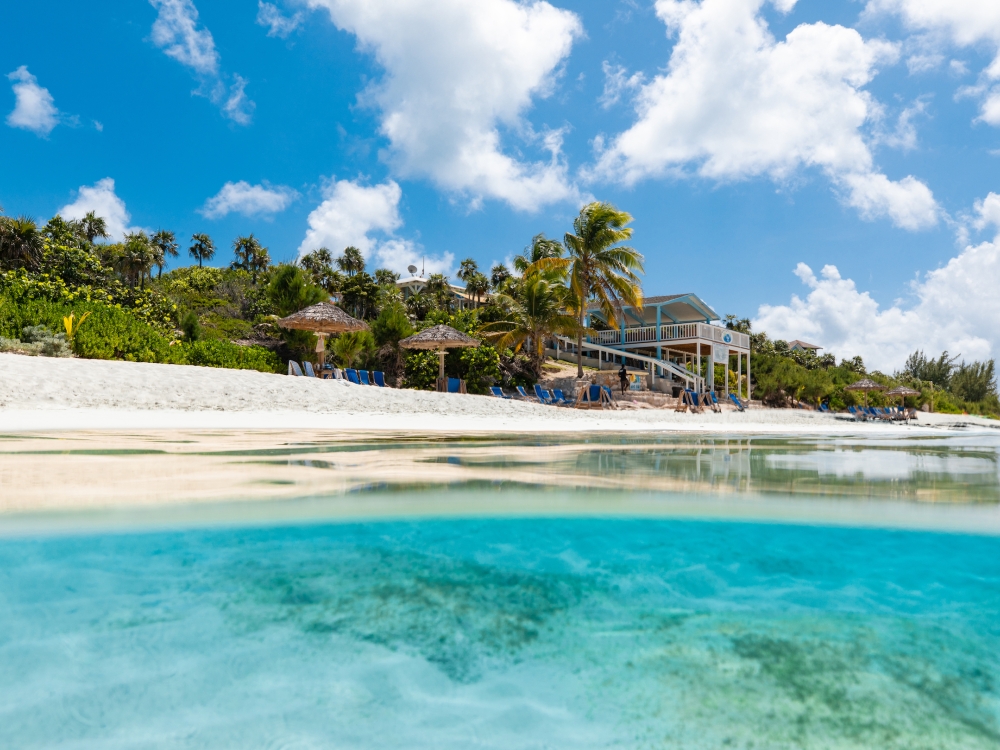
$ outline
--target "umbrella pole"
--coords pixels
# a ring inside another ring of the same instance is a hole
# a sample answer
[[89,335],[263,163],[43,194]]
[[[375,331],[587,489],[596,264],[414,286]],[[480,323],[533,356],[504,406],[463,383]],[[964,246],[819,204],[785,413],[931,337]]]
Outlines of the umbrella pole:
[[439,378],[445,378],[445,361],[446,351],[442,348],[439,352]]
[[322,333],[317,333],[317,340],[316,350],[317,358],[317,362],[321,370],[325,363],[325,352],[326,334]]

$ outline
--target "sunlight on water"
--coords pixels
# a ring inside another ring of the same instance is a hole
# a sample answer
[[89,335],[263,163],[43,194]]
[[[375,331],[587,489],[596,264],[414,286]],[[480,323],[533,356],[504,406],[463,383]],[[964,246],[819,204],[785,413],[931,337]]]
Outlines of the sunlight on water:
[[[1000,539],[992,522],[999,506],[997,447],[982,439],[828,442],[735,438],[397,442],[326,440],[264,447],[257,438],[225,450],[203,438],[151,448],[150,436],[133,437],[131,451],[80,439],[41,450],[42,441],[9,440],[0,458],[2,488],[29,497],[36,488],[11,483],[87,453],[127,476],[169,474],[181,458],[206,475],[272,481],[252,503],[183,495],[197,514],[165,513],[160,494],[128,514],[98,512],[85,491],[75,495],[86,513],[58,504],[49,516],[5,510],[0,526],[0,746],[23,748],[327,748],[804,748],[981,749],[1000,747]],[[907,531],[933,523],[987,534]],[[783,524],[743,520],[747,505]],[[836,526],[807,524],[837,507]],[[38,462],[16,475],[17,461]]]

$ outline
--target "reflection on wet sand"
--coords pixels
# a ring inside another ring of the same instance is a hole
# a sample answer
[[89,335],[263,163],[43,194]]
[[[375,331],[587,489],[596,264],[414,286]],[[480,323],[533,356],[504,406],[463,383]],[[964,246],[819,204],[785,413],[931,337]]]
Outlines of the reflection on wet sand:
[[[240,504],[240,520],[256,514],[317,512],[320,516],[570,514],[757,516],[828,522],[926,525],[919,518],[936,518],[943,504],[966,507],[965,516],[950,515],[944,526],[996,527],[1000,505],[999,442],[984,438],[916,438],[901,440],[829,439],[696,436],[558,436],[509,438],[457,436],[424,437],[387,433],[375,436],[339,433],[161,431],[140,433],[91,432],[0,436],[0,513],[10,519],[37,514],[126,511]],[[909,521],[885,520],[897,505]],[[250,512],[247,505],[268,505]]]

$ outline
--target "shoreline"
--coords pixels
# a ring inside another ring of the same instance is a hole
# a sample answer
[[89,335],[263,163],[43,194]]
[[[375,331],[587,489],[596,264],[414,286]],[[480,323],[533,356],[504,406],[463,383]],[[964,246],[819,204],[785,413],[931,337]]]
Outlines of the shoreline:
[[753,409],[741,413],[732,408],[699,414],[678,413],[670,409],[581,410],[492,397],[359,386],[350,383],[217,368],[96,360],[43,358],[0,353],[0,432],[11,433],[98,430],[334,430],[339,432],[486,435],[636,432],[887,436],[1000,434],[1000,422],[972,416],[919,413],[918,424],[857,423],[846,415],[787,409]]

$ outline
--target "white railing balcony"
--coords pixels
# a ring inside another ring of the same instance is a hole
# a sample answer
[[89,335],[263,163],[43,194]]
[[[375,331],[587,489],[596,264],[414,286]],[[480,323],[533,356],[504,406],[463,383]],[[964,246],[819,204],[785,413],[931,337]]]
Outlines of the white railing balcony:
[[626,344],[690,341],[698,340],[730,345],[735,348],[745,350],[749,349],[749,335],[714,325],[699,323],[661,325],[658,338],[656,326],[631,327],[623,330],[611,330],[599,331],[587,338],[591,343],[616,346]]

